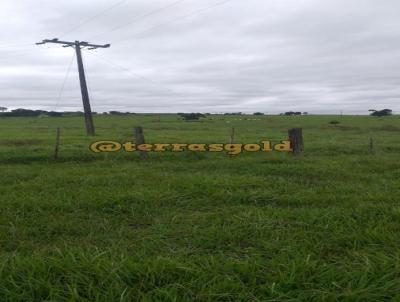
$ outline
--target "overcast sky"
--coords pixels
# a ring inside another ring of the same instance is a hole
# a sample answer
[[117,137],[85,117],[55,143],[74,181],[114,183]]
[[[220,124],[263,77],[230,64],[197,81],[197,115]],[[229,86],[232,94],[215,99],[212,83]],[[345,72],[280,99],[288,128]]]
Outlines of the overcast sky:
[[392,0],[156,0],[0,0],[0,105],[11,109],[23,107],[50,110],[81,110],[82,106],[74,50],[56,45],[34,46],[35,42],[56,37],[68,41],[81,40],[99,44],[112,43],[111,48],[83,52],[93,110],[100,112],[112,110],[139,112],[255,112],[278,113],[291,110],[325,113],[367,114],[369,109],[391,109],[400,113],[400,0]]

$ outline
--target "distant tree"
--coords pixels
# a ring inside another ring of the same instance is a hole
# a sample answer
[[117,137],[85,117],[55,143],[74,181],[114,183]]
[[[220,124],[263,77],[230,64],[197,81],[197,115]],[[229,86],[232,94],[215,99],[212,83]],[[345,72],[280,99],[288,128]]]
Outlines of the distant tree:
[[60,117],[64,115],[62,114],[64,113],[60,112],[51,111],[47,113],[48,116],[53,117]]
[[63,114],[63,116],[68,116],[72,117],[73,115],[73,117],[78,116],[84,116],[84,113],[80,111],[72,112],[68,111],[64,111]]
[[265,114],[261,112],[260,112],[256,112],[252,115],[259,116],[261,116]]
[[240,116],[244,114],[241,112],[234,112],[232,113],[225,113],[223,114],[227,116],[230,115],[236,115]]
[[306,112],[303,112],[303,115],[308,115],[310,113]]
[[289,111],[290,112],[285,112],[285,114],[283,115],[290,116],[302,115],[302,113],[301,112],[297,112]]
[[369,115],[373,116],[380,117],[387,116],[391,116],[392,114],[392,110],[390,109],[376,110],[370,109],[372,110],[368,110],[372,113]]
[[335,126],[339,124],[340,124],[340,122],[335,120],[331,121],[328,123]]
[[110,111],[109,114],[112,115],[129,115],[130,113],[131,112],[126,112],[114,111]]
[[10,112],[3,113],[3,116],[14,117],[36,117],[47,113],[46,111],[40,110],[32,110],[20,108],[13,110]]
[[3,112],[7,111],[9,109],[5,107],[0,107],[0,111]]
[[201,118],[207,117],[203,114],[199,113],[179,113],[177,114],[183,118],[187,121],[198,120]]

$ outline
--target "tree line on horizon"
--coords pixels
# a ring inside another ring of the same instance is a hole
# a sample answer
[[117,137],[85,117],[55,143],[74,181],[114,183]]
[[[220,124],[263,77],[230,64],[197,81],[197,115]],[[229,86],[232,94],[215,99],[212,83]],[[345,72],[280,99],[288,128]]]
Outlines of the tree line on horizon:
[[[10,111],[5,107],[0,107],[0,117],[39,117],[43,116],[52,117],[82,116],[85,114],[80,111],[73,111],[69,112],[67,111],[61,112],[41,110],[33,110],[21,108],[15,109]],[[176,113],[181,117],[186,120],[198,120],[207,116],[212,115],[209,113]],[[390,109],[386,109],[380,110],[370,109],[369,111],[371,116],[381,117],[385,116],[389,116],[393,115],[393,111]],[[93,115],[101,114],[102,115],[117,115],[121,116],[126,115],[132,115],[137,114],[132,112],[110,111],[108,112],[99,113],[95,112],[92,112]],[[278,115],[285,116],[294,116],[309,115],[309,112],[301,112],[289,111]],[[241,112],[233,112],[231,113],[225,113],[222,115],[229,116],[234,116],[249,115]],[[262,116],[266,114],[261,112],[260,112],[256,112],[252,114],[256,116]]]

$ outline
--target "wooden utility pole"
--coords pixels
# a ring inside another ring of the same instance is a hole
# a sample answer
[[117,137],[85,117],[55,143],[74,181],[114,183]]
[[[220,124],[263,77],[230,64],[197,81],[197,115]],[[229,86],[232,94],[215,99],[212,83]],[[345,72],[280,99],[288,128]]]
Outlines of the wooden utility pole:
[[88,90],[83,63],[80,42],[78,41],[75,42],[75,47],[78,66],[80,83],[82,99],[83,103],[84,112],[87,134],[92,136],[95,135],[95,130],[93,121],[91,108]]
[[35,44],[40,45],[50,43],[61,44],[65,47],[70,47],[75,48],[77,59],[79,75],[81,91],[84,111],[86,130],[88,135],[92,136],[95,135],[95,129],[92,114],[89,96],[85,74],[83,62],[81,49],[86,47],[90,50],[100,48],[109,48],[110,44],[101,45],[91,44],[87,42],[79,41],[72,42],[62,41],[58,39],[46,39],[41,42]]

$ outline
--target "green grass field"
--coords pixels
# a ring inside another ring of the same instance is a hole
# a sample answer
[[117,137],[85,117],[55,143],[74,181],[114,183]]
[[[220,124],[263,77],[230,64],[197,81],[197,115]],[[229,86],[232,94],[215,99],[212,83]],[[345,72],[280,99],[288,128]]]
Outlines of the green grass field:
[[[400,117],[379,118],[356,116],[254,117],[212,116],[201,122],[183,122],[173,115],[163,115],[159,122],[157,116],[96,116],[97,138],[86,138],[82,118],[0,118],[0,248],[0,301],[400,301]],[[143,125],[147,141],[154,143],[188,142],[199,143],[228,143],[230,128],[236,128],[236,142],[256,143],[264,139],[286,140],[288,128],[303,127],[306,151],[302,156],[279,153],[242,154],[233,158],[223,154],[174,153],[152,154],[147,162],[141,161],[136,153],[95,154],[89,151],[89,144],[96,140],[132,140],[133,127]],[[60,157],[57,161],[52,160],[56,126],[62,130]],[[374,141],[374,151],[369,150],[370,136]],[[340,121],[339,125],[329,125],[332,120]]]

